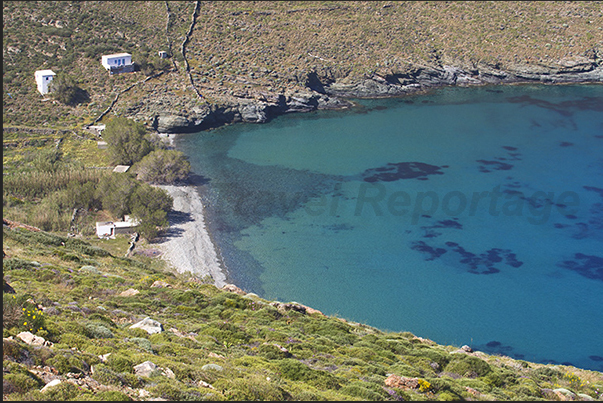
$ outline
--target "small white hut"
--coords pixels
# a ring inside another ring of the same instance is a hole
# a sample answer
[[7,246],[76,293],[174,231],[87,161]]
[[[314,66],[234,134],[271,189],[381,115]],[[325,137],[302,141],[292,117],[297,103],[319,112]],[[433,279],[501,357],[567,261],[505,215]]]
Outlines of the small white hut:
[[136,231],[140,221],[127,215],[124,217],[124,221],[112,222],[96,222],[96,233],[99,238],[115,238],[115,234],[127,234],[132,233]]
[[35,72],[35,79],[37,84],[37,88],[39,92],[43,95],[47,94],[49,91],[49,85],[53,79],[56,74],[51,70],[39,70]]
[[101,59],[102,66],[112,74],[116,73],[129,72],[134,71],[134,66],[132,62],[132,58],[131,54],[127,53],[117,53],[119,54],[103,55]]

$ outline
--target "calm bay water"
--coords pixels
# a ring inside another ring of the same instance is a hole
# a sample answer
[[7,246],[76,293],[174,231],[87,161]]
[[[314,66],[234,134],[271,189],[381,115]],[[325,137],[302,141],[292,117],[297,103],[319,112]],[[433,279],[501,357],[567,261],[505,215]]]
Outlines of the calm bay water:
[[603,85],[581,86],[518,86],[442,89],[431,94],[398,99],[358,101],[360,106],[347,111],[323,111],[283,116],[265,125],[239,124],[198,134],[178,136],[175,146],[189,156],[194,171],[205,179],[203,190],[209,199],[208,225],[232,282],[269,300],[295,301],[337,316],[386,330],[407,331],[443,344],[470,345],[475,349],[538,362],[568,363],[583,368],[603,371],[603,109]]

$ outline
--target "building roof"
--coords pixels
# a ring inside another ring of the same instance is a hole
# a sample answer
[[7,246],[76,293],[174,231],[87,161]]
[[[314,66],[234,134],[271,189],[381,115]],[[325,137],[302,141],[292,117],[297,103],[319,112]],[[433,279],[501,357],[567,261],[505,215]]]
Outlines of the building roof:
[[104,58],[115,57],[120,57],[131,56],[131,54],[127,53],[118,53],[116,54],[105,55],[101,56]]
[[113,172],[121,172],[119,173],[127,172],[127,170],[131,167],[128,165],[117,165],[113,170]]
[[49,70],[39,70],[34,73],[37,75],[57,75],[53,71],[48,69]]

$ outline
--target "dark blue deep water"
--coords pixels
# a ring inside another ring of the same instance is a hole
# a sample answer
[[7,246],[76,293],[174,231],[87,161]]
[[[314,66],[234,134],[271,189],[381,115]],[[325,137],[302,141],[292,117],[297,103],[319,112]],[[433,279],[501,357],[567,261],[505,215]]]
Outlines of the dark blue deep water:
[[559,86],[536,85],[441,89],[430,94],[387,100],[362,100],[354,109],[282,116],[265,125],[241,124],[176,138],[176,147],[189,156],[194,172],[203,178],[201,189],[208,199],[207,220],[230,281],[269,300],[295,301],[334,315],[390,331],[407,331],[442,344],[469,345],[478,350],[537,362],[570,364],[586,369],[603,370],[603,85]]

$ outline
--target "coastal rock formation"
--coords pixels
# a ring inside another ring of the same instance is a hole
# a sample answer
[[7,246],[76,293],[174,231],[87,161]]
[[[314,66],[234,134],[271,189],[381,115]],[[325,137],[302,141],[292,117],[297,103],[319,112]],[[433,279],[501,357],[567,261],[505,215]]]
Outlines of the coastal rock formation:
[[510,63],[506,65],[479,62],[472,64],[453,60],[439,61],[422,65],[409,65],[403,70],[396,71],[383,69],[361,78],[334,77],[327,71],[312,71],[297,79],[304,87],[300,89],[288,89],[281,93],[274,89],[248,89],[242,92],[232,92],[228,94],[218,88],[208,90],[208,95],[215,96],[215,102],[201,104],[198,98],[178,97],[166,91],[154,91],[152,96],[125,109],[126,114],[140,121],[149,122],[151,127],[159,133],[185,133],[196,132],[236,122],[265,123],[279,115],[296,112],[308,112],[323,109],[341,109],[354,105],[347,98],[392,97],[421,92],[437,87],[510,84],[515,83],[546,83],[550,84],[569,83],[603,82],[603,66],[598,52],[594,51],[588,56],[566,57],[554,63]]

